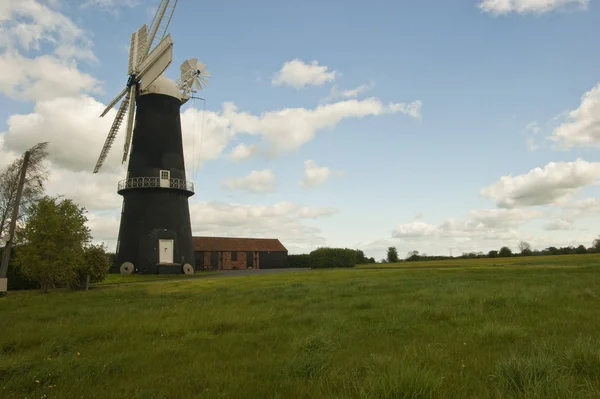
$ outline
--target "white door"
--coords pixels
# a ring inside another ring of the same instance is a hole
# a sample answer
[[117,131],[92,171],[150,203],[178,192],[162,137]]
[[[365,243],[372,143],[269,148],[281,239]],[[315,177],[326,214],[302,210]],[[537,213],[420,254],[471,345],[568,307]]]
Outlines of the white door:
[[159,240],[159,263],[163,264],[168,263],[173,263],[173,241],[172,239],[170,240]]
[[160,170],[160,187],[170,188],[170,171],[168,170]]

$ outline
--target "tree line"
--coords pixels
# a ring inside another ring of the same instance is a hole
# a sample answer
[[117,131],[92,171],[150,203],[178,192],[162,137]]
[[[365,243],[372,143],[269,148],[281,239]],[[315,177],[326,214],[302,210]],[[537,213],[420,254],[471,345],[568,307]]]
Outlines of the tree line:
[[[47,148],[48,142],[37,144],[28,150],[29,154],[28,162],[24,163],[24,156],[17,159],[0,171],[0,236],[4,241],[11,240],[10,260],[7,273],[9,290],[17,289],[40,288],[45,292],[54,287],[80,288],[92,282],[102,281],[109,271],[109,256],[104,245],[93,245],[91,232],[87,225],[87,209],[78,205],[71,199],[60,196],[48,196],[45,191],[45,185],[50,175],[45,163],[48,153]],[[18,206],[15,232],[13,237],[8,235],[13,210]],[[22,170],[25,176],[20,201],[17,205],[17,193]],[[0,254],[4,255],[5,248],[0,248]]]
[[497,258],[519,256],[542,256],[565,255],[593,253],[600,253],[600,235],[592,242],[591,246],[587,247],[585,245],[557,247],[551,246],[541,250],[532,249],[532,246],[527,241],[520,241],[518,245],[518,252],[513,252],[511,248],[507,246],[503,246],[498,250],[491,250],[487,253],[481,252],[465,252],[458,256],[443,256],[437,255],[431,256],[416,250],[411,251],[407,253],[404,259],[400,260],[396,246],[388,247],[386,257],[379,262],[384,263],[394,263],[404,261],[418,261],[437,260],[460,259],[493,258]]

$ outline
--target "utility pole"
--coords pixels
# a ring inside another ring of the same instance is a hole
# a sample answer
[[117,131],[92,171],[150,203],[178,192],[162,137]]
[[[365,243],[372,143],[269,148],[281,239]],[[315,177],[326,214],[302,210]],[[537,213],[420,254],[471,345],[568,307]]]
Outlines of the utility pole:
[[25,151],[23,162],[21,169],[15,200],[13,204],[11,219],[9,227],[8,239],[3,250],[1,263],[0,266],[0,296],[7,291],[7,273],[8,265],[10,260],[12,244],[14,239],[14,235],[20,207],[20,203],[26,176],[30,155],[30,151]]
[[451,258],[452,256],[452,249],[454,248],[450,247],[449,249],[450,255]]

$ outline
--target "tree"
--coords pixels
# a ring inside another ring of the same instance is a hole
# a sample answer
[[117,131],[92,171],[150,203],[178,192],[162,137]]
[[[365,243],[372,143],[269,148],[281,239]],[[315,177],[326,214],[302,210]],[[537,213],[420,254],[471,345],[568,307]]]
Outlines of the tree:
[[62,199],[45,196],[31,206],[29,216],[26,224],[22,231],[23,244],[18,250],[17,262],[24,275],[38,282],[44,294],[53,286],[66,286],[73,285],[77,280],[77,272],[86,259],[85,250],[91,239],[90,231],[86,224],[85,208],[81,208],[69,199]]
[[399,261],[398,253],[396,247],[388,247],[387,256],[387,262],[392,263],[400,262]]
[[[31,205],[41,198],[44,193],[44,183],[49,178],[49,173],[44,163],[48,154],[47,149],[47,142],[37,144],[29,149],[30,155],[20,204],[19,219],[25,214]],[[4,170],[0,171],[0,237],[2,237],[7,231],[16,196],[20,173],[23,163],[23,156],[7,166]]]
[[110,268],[110,259],[109,255],[106,251],[104,244],[99,245],[89,245],[84,249],[83,262],[77,269],[77,278],[72,285],[76,287],[86,286],[87,276],[91,277],[89,283],[95,283],[103,281]]
[[500,250],[498,255],[500,256],[498,257],[508,257],[512,256],[512,252],[511,249],[505,246],[503,246]]
[[594,248],[594,252],[600,252],[600,236],[599,236],[593,241],[592,246],[593,250]]
[[488,252],[488,257],[493,258],[494,258],[498,257],[499,253],[500,252],[496,250],[492,250]]
[[531,246],[528,242],[522,241],[520,241],[518,245],[521,255],[526,256],[528,256],[532,254]]
[[368,260],[362,250],[356,250],[356,263],[359,264],[364,264],[368,263]]
[[588,251],[587,250],[584,245],[581,244],[576,248],[575,253],[580,254],[584,254]]

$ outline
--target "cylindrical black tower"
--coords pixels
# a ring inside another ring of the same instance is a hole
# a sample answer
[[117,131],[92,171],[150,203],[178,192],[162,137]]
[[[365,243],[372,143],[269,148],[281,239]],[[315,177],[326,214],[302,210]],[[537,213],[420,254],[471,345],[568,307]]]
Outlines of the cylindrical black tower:
[[194,194],[192,183],[186,181],[180,116],[181,98],[174,82],[161,76],[145,93],[140,93],[136,100],[137,106],[129,160],[127,178],[119,183],[118,192],[123,197],[121,218],[113,272],[119,272],[123,264],[131,263],[135,272],[147,274],[181,273],[185,264],[194,265],[194,256],[188,198]]

